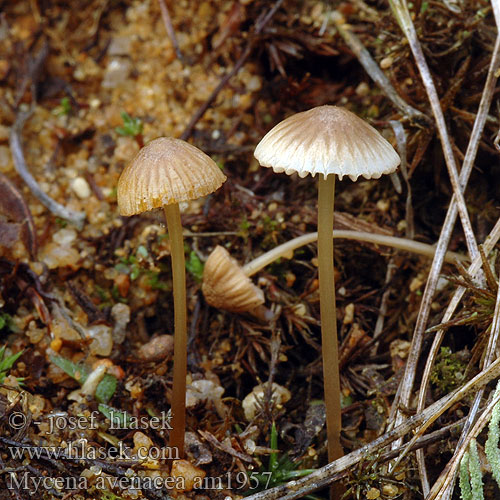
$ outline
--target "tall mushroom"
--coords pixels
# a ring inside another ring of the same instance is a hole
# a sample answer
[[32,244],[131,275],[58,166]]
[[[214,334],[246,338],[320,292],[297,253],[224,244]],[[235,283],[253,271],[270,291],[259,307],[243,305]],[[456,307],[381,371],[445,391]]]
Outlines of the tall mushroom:
[[173,392],[171,407],[172,413],[172,429],[170,437],[170,446],[177,448],[181,458],[184,450],[186,381],[187,369],[187,321],[184,247],[179,202],[191,200],[204,196],[215,191],[222,185],[226,178],[214,161],[199,149],[182,140],[168,137],[160,137],[146,144],[125,168],[118,181],[117,194],[119,210],[121,215],[129,216],[160,207],[164,208],[170,240],[173,283],[175,332],[174,341],[174,359]]
[[288,176],[295,172],[301,177],[319,174],[318,189],[318,255],[323,368],[329,460],[335,460],[343,455],[340,439],[341,423],[340,388],[338,357],[332,234],[333,226],[335,173],[341,179],[345,174],[355,181],[360,175],[366,178],[378,178],[383,174],[392,173],[400,163],[400,158],[391,145],[371,126],[351,112],[341,107],[325,105],[288,117],[267,133],[257,146],[254,155],[262,166],[271,167],[276,173],[285,172]]

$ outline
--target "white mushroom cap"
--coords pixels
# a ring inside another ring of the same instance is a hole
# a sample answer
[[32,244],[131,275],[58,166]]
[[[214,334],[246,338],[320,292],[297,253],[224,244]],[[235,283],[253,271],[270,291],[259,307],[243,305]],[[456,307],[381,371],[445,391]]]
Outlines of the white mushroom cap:
[[144,146],[124,169],[119,179],[117,189],[117,198],[120,214],[129,216],[166,205],[195,199],[211,193],[218,189],[226,179],[218,166],[210,157],[194,146],[182,140],[169,137],[161,137],[153,140]]
[[380,135],[373,127],[350,111],[340,107],[325,105],[290,116],[278,124],[265,135],[256,148],[254,155],[262,166],[272,167],[275,172],[284,172],[288,175],[296,173],[302,178],[309,174],[314,176],[318,173],[324,175],[337,174],[341,180],[345,174],[355,181],[360,175],[366,178],[378,178],[383,174],[393,173],[401,162],[399,156],[389,142]]

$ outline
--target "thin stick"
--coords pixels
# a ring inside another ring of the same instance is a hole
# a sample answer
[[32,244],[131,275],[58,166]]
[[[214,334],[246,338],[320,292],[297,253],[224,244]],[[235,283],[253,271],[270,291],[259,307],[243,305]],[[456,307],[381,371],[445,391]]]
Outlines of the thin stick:
[[344,454],[340,443],[341,421],[340,388],[336,310],[335,297],[333,238],[331,236],[333,229],[334,209],[334,197],[335,175],[331,174],[325,177],[320,175],[318,186],[318,261],[322,347],[323,372],[329,462],[338,459]]
[[[391,247],[429,257],[433,257],[436,250],[435,246],[408,239],[359,231],[343,230],[333,230],[333,238],[361,241],[378,245]],[[291,258],[293,251],[301,247],[316,241],[319,233],[315,232],[299,236],[280,245],[261,255],[243,266],[243,270],[247,276],[251,276],[281,257]],[[445,258],[446,262],[453,263],[465,260],[464,256],[454,252],[445,252]]]
[[172,414],[172,428],[169,445],[177,449],[179,457],[183,458],[186,417],[185,402],[187,367],[187,320],[185,266],[184,247],[179,205],[177,203],[164,206],[170,240],[173,284],[174,306],[174,323],[175,327],[174,344],[173,391],[171,406]]
[[159,2],[161,13],[165,28],[175,50],[177,58],[181,61],[183,61],[183,56],[178,43],[172,23],[170,15],[167,7],[164,0],[158,0]]
[[400,111],[407,117],[423,126],[428,127],[433,125],[431,119],[425,114],[409,105],[396,91],[390,81],[377,64],[369,52],[363,45],[359,38],[351,31],[345,21],[344,17],[337,11],[333,11],[331,17],[338,31],[342,38],[358,59],[360,63],[371,78]]
[[27,113],[20,112],[17,116],[16,120],[10,131],[9,138],[9,143],[13,158],[15,169],[37,199],[48,208],[51,213],[74,224],[76,227],[81,229],[86,216],[84,212],[77,212],[58,203],[41,190],[39,185],[28,169],[25,160],[21,142],[22,131],[25,123],[31,114],[31,111]]
[[284,0],[277,0],[272,8],[257,19],[255,26],[255,30],[239,59],[231,71],[229,72],[222,78],[217,86],[203,104],[198,109],[193,116],[180,137],[181,139],[186,140],[190,137],[194,127],[214,101],[219,93],[226,85],[231,78],[239,71],[250,55],[255,42],[255,35],[260,34],[262,30],[282,4]]
[[304,478],[287,483],[247,497],[247,500],[294,500],[327,486],[337,479],[341,473],[367,457],[375,454],[392,442],[403,437],[414,429],[423,425],[427,427],[446,411],[466,396],[482,387],[500,375],[500,357],[486,369],[481,372],[460,388],[438,400],[423,411],[404,420],[401,424],[370,443],[317,470]]

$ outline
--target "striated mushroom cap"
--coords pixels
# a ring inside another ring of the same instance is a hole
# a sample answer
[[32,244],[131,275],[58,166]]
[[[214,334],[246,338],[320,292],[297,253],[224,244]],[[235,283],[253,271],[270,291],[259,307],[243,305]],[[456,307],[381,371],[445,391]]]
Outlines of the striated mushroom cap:
[[268,132],[256,147],[254,155],[262,166],[272,167],[275,172],[284,172],[288,175],[296,173],[301,177],[319,174],[337,174],[341,180],[347,174],[354,182],[360,175],[366,178],[378,178],[383,174],[393,173],[400,163],[400,158],[390,143],[379,134],[373,127],[350,111],[337,106],[325,105],[292,115],[281,122]]
[[117,189],[117,197],[120,214],[128,216],[140,213],[166,205],[195,199],[211,193],[218,189],[226,179],[218,166],[210,157],[194,146],[182,140],[169,137],[161,137],[151,141],[141,149],[130,163],[124,169],[119,179]]
[[250,279],[243,271],[236,261],[229,254],[226,249],[221,246],[217,246],[210,255],[205,264],[203,275],[202,291],[208,304],[217,308],[233,312],[248,312],[263,304],[265,300],[262,290],[255,286]]

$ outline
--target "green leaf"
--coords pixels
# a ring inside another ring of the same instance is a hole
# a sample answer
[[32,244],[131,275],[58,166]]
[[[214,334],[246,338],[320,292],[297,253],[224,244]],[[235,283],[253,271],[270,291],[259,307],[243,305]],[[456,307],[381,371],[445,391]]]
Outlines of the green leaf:
[[123,428],[127,428],[133,421],[132,417],[125,411],[117,409],[105,404],[99,404],[98,409],[113,425],[115,427]]
[[5,350],[5,346],[4,346],[0,357],[1,361],[0,362],[0,372],[5,372],[11,369],[16,360],[23,354],[24,350],[10,356],[4,359],[3,358]]
[[127,113],[124,111],[120,113],[124,124],[123,127],[116,127],[115,130],[119,135],[135,137],[136,136],[142,134],[143,128],[143,124],[139,118],[133,118]]
[[202,281],[204,265],[198,257],[195,251],[191,251],[186,262],[186,268],[194,277],[198,282]]
[[107,403],[111,399],[115,392],[117,387],[117,378],[109,374],[106,374],[98,385],[96,390],[95,397],[98,402],[103,403]]
[[[63,370],[68,375],[81,384],[84,384],[90,372],[88,368],[80,364],[77,364],[58,355],[54,355],[50,357],[51,362]],[[116,390],[117,384],[117,378],[109,374],[106,374],[98,385],[96,390],[95,397],[98,402],[107,403],[111,398]]]
[[77,364],[58,355],[50,356],[50,361],[60,368],[68,375],[77,381],[81,384],[85,382],[89,374],[89,370],[81,364]]

